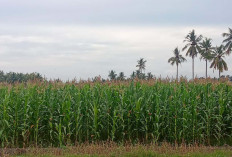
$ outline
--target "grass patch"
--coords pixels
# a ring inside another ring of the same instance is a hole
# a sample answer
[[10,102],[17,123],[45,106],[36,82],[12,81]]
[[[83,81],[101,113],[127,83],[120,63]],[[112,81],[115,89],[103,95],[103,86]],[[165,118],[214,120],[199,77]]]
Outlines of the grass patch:
[[232,147],[225,146],[221,147],[217,147],[195,146],[186,146],[184,145],[176,147],[168,144],[164,144],[159,146],[153,144],[149,145],[141,145],[143,144],[135,145],[128,145],[120,146],[113,143],[106,143],[102,144],[90,144],[80,145],[75,147],[55,148],[38,148],[16,149],[9,149],[1,150],[2,154],[0,156],[29,157],[53,157],[57,156],[68,157],[170,157],[227,157],[232,157]]

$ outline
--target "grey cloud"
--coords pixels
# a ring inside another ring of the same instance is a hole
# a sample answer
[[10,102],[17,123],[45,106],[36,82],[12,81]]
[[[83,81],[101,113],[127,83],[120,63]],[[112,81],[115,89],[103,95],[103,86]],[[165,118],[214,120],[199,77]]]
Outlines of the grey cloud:
[[52,24],[89,24],[93,25],[98,24],[135,24],[140,25],[155,24],[194,25],[201,24],[228,25],[232,24],[228,19],[230,20],[232,0],[165,0],[148,0],[144,1],[138,0],[69,0],[64,1],[50,0],[31,1],[27,0],[8,0],[6,1],[1,1],[0,10],[1,17],[0,22],[5,23],[10,23],[39,24],[43,23]]

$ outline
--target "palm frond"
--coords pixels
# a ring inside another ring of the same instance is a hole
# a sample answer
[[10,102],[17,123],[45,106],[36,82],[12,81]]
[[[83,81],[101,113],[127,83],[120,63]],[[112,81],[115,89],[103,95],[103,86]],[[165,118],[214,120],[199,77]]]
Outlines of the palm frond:
[[223,65],[225,70],[227,71],[228,69],[227,63],[223,60],[222,59],[222,63]]
[[224,37],[227,37],[231,34],[227,33],[222,33],[223,38]]
[[224,42],[228,42],[232,40],[232,35],[227,38],[222,41]]
[[189,44],[186,44],[182,49],[182,51],[186,50],[188,48]]

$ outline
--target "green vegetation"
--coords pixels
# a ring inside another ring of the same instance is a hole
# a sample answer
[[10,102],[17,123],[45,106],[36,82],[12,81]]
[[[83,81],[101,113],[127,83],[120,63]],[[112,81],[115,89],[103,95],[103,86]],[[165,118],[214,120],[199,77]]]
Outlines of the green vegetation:
[[[199,153],[190,153],[182,154],[178,153],[174,154],[162,153],[158,153],[150,151],[136,151],[136,150],[133,152],[120,154],[113,154],[115,153],[104,155],[91,155],[87,154],[79,155],[61,155],[61,157],[106,157],[104,156],[111,157],[231,157],[232,154],[231,151],[220,151],[220,150],[215,152],[209,153],[208,152],[206,153],[203,152]],[[55,155],[36,155],[32,154],[34,155],[28,155],[18,156],[21,157],[55,157]]]
[[125,82],[87,83],[76,85],[70,84],[47,83],[8,85],[1,85],[0,90],[0,141],[1,147],[54,146],[72,145],[85,142],[108,141],[114,141],[118,143],[130,142],[133,143],[141,142],[146,143],[159,143],[165,141],[171,143],[194,143],[210,145],[215,145],[232,144],[232,86],[228,83],[212,83],[188,82],[182,79],[180,83],[174,83],[167,81],[152,80],[140,82]]
[[[203,35],[196,36],[194,29],[187,35],[184,42],[188,42],[182,50],[186,50],[186,56],[192,57],[192,80],[189,81],[181,77],[179,82],[178,68],[180,64],[186,61],[177,47],[174,51],[174,56],[167,61],[172,65],[176,65],[177,69],[176,80],[156,78],[151,72],[145,73],[147,61],[143,58],[138,59],[136,67],[139,68],[131,74],[127,79],[123,71],[118,74],[112,69],[109,73],[109,80],[103,79],[99,76],[87,81],[80,81],[78,84],[76,80],[64,83],[60,80],[49,81],[44,78],[38,73],[25,74],[12,72],[8,73],[0,72],[0,149],[0,156],[10,155],[18,155],[35,156],[41,153],[45,156],[54,156],[58,155],[69,156],[153,156],[197,156],[231,156],[232,136],[232,83],[225,79],[210,79],[207,74],[208,62],[212,62],[209,67],[219,71],[219,78],[223,78],[221,75],[222,72],[229,69],[224,58],[231,54],[232,46],[232,31],[229,27],[229,33],[223,33],[225,47],[224,45],[213,47],[210,38],[206,38],[202,41]],[[206,63],[206,74],[205,79],[195,79],[194,70],[194,59],[199,55]],[[39,148],[48,147],[48,150],[58,147],[54,153],[46,153],[41,152],[37,153],[26,153],[32,147],[37,152]],[[212,151],[205,151],[212,146],[224,146],[229,145],[224,149],[215,149]],[[8,153],[5,149],[17,147],[19,153]],[[195,146],[194,151],[190,151],[182,146]],[[199,148],[206,148],[203,146],[211,146],[198,153]],[[162,146],[163,143],[169,143],[170,147]],[[105,150],[106,144],[111,151],[107,152]],[[66,153],[71,150],[77,153]],[[232,82],[232,77],[226,77]],[[102,142],[104,145],[97,145]]]
[[143,144],[135,145],[126,145],[122,146],[111,143],[105,143],[103,144],[85,144],[81,146],[79,145],[74,147],[56,148],[38,148],[16,149],[5,149],[2,153],[0,149],[0,155],[4,156],[31,157],[53,157],[57,156],[70,157],[85,157],[89,156],[96,157],[232,157],[232,151],[231,147],[208,147],[200,146],[202,147],[194,146],[183,146],[178,147],[167,145],[165,144],[161,146],[153,145],[141,145]]
[[28,74],[18,73],[13,72],[5,73],[2,71],[0,71],[0,82],[15,83],[19,82],[19,83],[31,81],[37,80],[35,81],[40,81],[44,80],[42,76],[40,75],[42,74],[36,73],[32,73]]

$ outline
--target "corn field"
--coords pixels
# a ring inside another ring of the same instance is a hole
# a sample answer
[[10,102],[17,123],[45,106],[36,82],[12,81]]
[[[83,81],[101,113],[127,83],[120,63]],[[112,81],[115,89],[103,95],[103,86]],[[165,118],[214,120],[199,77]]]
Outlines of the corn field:
[[227,144],[232,145],[232,86],[226,83],[204,83],[184,82],[176,83],[155,81],[153,84],[148,83],[132,82],[127,84],[119,83],[104,84],[96,83],[92,85],[88,84],[84,84],[80,86],[72,84],[66,84],[60,85],[53,83],[5,85],[1,85],[0,90],[0,147],[27,147],[29,146],[54,147],[66,145],[73,145],[84,142],[113,141],[120,143],[129,142],[135,143],[140,142],[148,143],[152,142],[157,143],[163,142],[176,143],[180,143],[212,145],[220,145]]

